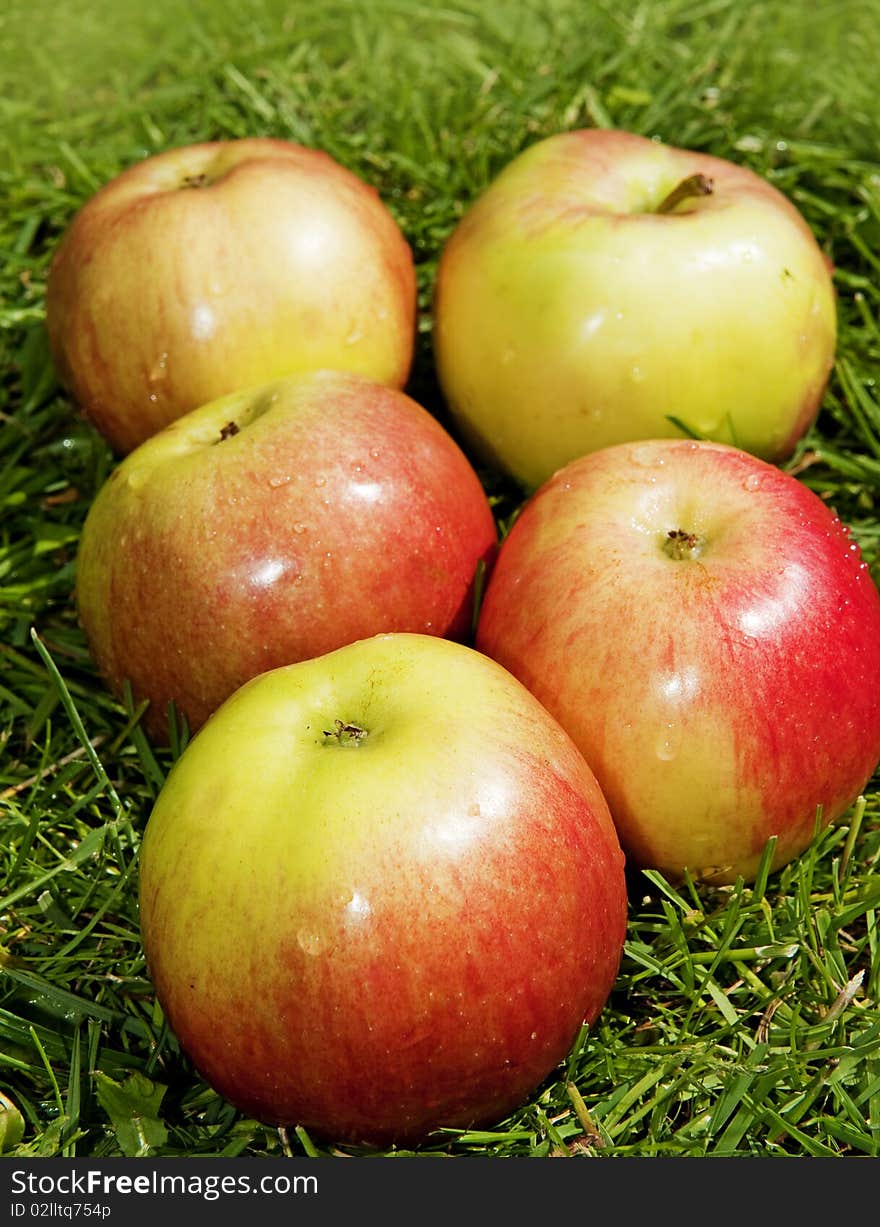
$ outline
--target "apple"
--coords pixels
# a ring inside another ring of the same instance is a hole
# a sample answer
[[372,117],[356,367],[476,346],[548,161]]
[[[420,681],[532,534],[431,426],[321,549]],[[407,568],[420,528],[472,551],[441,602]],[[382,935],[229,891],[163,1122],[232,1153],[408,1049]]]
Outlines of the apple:
[[480,563],[492,562],[497,533],[489,502],[469,461],[436,419],[405,394],[360,376],[338,372],[310,372],[224,397],[182,417],[146,441],[119,464],[99,491],[84,524],[76,566],[79,617],[96,663],[112,692],[121,697],[128,678],[135,698],[151,702],[144,724],[157,740],[167,737],[167,705],[173,700],[193,730],[236,688],[259,672],[313,656],[383,631],[412,631],[464,639],[472,630],[475,575]]
[[836,307],[830,267],[796,206],[760,176],[724,159],[665,145],[627,132],[598,129],[562,133],[536,143],[508,164],[464,216],[442,250],[435,286],[434,329],[437,372],[452,413],[468,446],[533,489],[574,458],[606,446],[647,438],[681,436],[680,421],[689,433],[726,442],[773,461],[787,457],[816,416],[833,361],[836,337]]
[[603,789],[630,864],[722,884],[754,877],[767,841],[776,836],[774,868],[803,852],[814,834],[819,806],[824,825],[838,818],[866,785],[880,757],[880,596],[848,530],[818,496],[789,474],[738,449],[708,442],[653,440],[603,449],[568,464],[529,499],[500,550],[479,618],[475,645],[512,671],[558,719],[581,750]]
[[294,373],[323,367],[351,371],[400,388],[407,381],[413,354],[416,286],[411,248],[375,190],[324,152],[283,140],[253,138],[202,143],[173,149],[137,163],[106,184],[77,213],[58,246],[49,272],[46,305],[48,335],[59,376],[87,417],[119,453],[125,453],[180,415],[223,395]]
[[570,739],[524,687],[499,666],[467,646],[419,634],[387,634],[364,640],[317,658],[268,672],[240,689],[214,714],[174,766],[149,818],[140,858],[140,919],[148,969],[169,1024],[205,1080],[241,1110],[269,1124],[301,1125],[333,1140],[372,1144],[422,1140],[432,1129],[499,1120],[543,1081],[570,1050],[582,1024],[598,1017],[615,981],[624,939],[627,905],[622,853],[601,790]]

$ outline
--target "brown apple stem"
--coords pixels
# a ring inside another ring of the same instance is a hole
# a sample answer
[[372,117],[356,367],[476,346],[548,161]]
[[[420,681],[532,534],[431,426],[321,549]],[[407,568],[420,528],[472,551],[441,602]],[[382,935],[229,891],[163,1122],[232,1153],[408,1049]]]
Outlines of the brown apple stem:
[[663,200],[655,211],[659,214],[665,214],[671,212],[683,201],[712,194],[714,188],[713,181],[702,173],[697,173],[683,179]]
[[681,529],[675,529],[668,532],[662,544],[663,551],[670,559],[678,561],[696,559],[702,553],[704,542],[697,534],[687,532]]
[[337,744],[344,746],[352,745],[357,746],[367,735],[367,730],[350,722],[344,722],[337,718],[334,722],[334,728],[330,730],[324,730],[324,736]]

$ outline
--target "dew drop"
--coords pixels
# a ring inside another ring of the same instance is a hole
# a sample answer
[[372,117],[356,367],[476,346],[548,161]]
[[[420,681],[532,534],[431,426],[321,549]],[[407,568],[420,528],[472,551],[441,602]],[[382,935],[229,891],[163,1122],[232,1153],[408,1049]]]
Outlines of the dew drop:
[[268,483],[270,488],[275,489],[282,487],[290,482],[291,479],[289,475],[286,474],[282,475],[277,475],[270,478]]
[[679,728],[671,722],[666,724],[657,739],[655,746],[656,755],[659,760],[667,762],[674,760],[679,751],[681,735]]
[[760,488],[761,484],[761,477],[757,474],[751,474],[743,481],[743,488],[748,491],[754,491]]
[[324,486],[326,483],[326,478],[323,476],[318,476],[315,480],[315,486],[319,488]]
[[151,384],[160,382],[167,378],[167,365],[169,355],[167,351],[163,351],[159,356],[149,372],[148,380]]
[[306,929],[300,929],[297,934],[297,943],[303,952],[310,956],[316,956],[321,952],[323,945],[322,937],[318,934]]
[[306,525],[301,522],[296,522],[293,526],[293,532],[298,535],[303,534],[306,530]]

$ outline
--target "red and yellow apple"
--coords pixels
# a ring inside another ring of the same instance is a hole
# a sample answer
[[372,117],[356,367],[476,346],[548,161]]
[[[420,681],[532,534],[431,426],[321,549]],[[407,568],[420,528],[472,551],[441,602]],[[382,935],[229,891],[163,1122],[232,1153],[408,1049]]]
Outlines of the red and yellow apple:
[[573,737],[603,789],[630,864],[721,883],[754,876],[769,837],[776,836],[775,867],[803,852],[814,834],[818,810],[824,825],[838,818],[863,789],[880,758],[880,597],[852,536],[820,498],[795,478],[741,450],[706,442],[659,440],[606,448],[566,465],[528,501],[503,544],[483,602],[475,643],[524,682]]
[[236,692],[193,739],[171,772],[147,825],[140,861],[140,918],[149,972],[170,1026],[202,1075],[237,1107],[267,1123],[300,1125],[339,1142],[421,1141],[431,1130],[499,1120],[538,1086],[567,1054],[583,1023],[596,1020],[615,981],[624,938],[627,908],[622,855],[600,787],[571,741],[528,691],[498,665],[468,647],[424,635],[386,635],[365,640],[316,659],[268,672]]
[[94,500],[81,534],[77,574],[78,612],[94,658],[111,691],[120,696],[128,678],[136,700],[150,700],[145,724],[157,739],[167,736],[167,705],[173,700],[194,729],[241,683],[267,669],[319,654],[382,631],[409,631],[460,638],[471,633],[475,570],[495,554],[496,530],[489,502],[471,465],[449,435],[429,413],[401,392],[356,375],[316,371],[234,394],[185,415],[141,445],[115,469]]
[[691,433],[738,446],[772,461],[786,457],[818,413],[836,347],[836,307],[830,267],[798,208],[764,178],[728,160],[666,145],[618,130],[570,131],[538,142],[508,164],[461,220],[442,251],[436,282],[434,328],[437,369],[446,398],[465,440],[477,452],[533,489],[565,463],[602,447],[638,439],[681,435],[678,419]]
[[182,414],[223,395],[294,373],[323,367],[351,371],[400,388],[406,383],[413,353],[416,286],[412,253],[395,221],[375,190],[324,152],[282,140],[255,138],[204,143],[173,149],[140,162],[110,181],[80,209],[60,242],[49,272],[46,309],[49,338],[60,378],[89,419],[118,452],[126,452]]

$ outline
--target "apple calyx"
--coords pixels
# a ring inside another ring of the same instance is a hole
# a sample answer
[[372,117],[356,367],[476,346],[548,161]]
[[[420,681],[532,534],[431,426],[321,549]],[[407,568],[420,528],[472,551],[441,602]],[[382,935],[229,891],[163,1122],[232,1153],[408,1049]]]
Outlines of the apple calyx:
[[690,533],[681,529],[669,530],[662,544],[663,552],[671,559],[676,561],[697,559],[703,551],[704,541],[695,533]]
[[230,420],[221,428],[218,443],[236,435],[240,432],[240,428],[234,421]]
[[334,722],[334,728],[330,730],[323,730],[324,737],[330,740],[327,744],[332,743],[344,746],[357,746],[367,737],[367,730],[351,722],[345,722],[337,718]]
[[687,200],[713,194],[714,188],[713,180],[701,173],[695,173],[682,180],[661,202],[655,211],[659,214],[667,214],[673,212],[680,203]]

